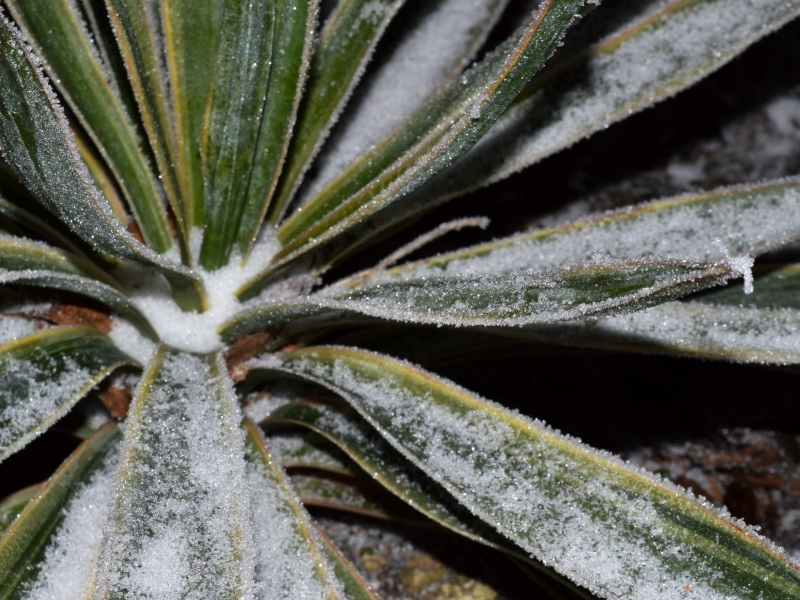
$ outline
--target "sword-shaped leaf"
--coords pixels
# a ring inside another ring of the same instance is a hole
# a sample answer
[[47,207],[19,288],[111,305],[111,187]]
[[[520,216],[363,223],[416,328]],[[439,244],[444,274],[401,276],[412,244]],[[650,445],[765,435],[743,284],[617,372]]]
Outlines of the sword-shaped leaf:
[[271,222],[277,224],[300,183],[305,172],[360,78],[378,42],[389,23],[405,0],[341,0],[326,23],[311,61],[308,84],[304,96],[299,120],[275,203],[271,210]]
[[74,143],[62,109],[44,77],[39,62],[13,25],[4,20],[0,25],[0,86],[3,90],[0,100],[0,142],[6,159],[34,197],[75,233],[97,250],[162,272],[169,280],[177,297],[183,305],[195,308],[204,304],[201,282],[191,271],[160,256],[139,242],[125,230],[95,187]]
[[117,484],[104,536],[95,598],[126,597],[134,591],[157,597],[246,597],[253,593],[254,563],[243,441],[239,428],[240,414],[227,373],[219,355],[197,356],[159,346],[139,384],[129,413]]
[[104,335],[95,329],[79,326],[52,328],[0,345],[0,457],[0,461],[20,449],[58,420],[98,383],[117,367],[124,365],[136,365],[135,361],[122,352]]
[[[429,193],[427,206],[471,189],[497,181],[596,132],[688,87],[727,63],[749,46],[800,14],[800,3],[771,0],[754,3],[744,0],[672,0],[668,2],[641,2],[641,8],[633,10],[626,4],[619,27],[604,38],[531,84],[468,156],[445,175]],[[593,16],[612,19],[614,6],[605,6]]]
[[636,310],[715,285],[740,274],[729,266],[648,260],[592,263],[547,272],[476,276],[434,277],[366,285],[351,291],[331,289],[297,301],[258,305],[235,316],[219,329],[224,340],[270,328],[280,328],[289,323],[291,329],[302,330],[303,322],[293,322],[299,319],[309,319],[316,328],[328,325],[340,326],[342,318],[356,321],[366,316],[397,321],[463,326],[490,325],[496,326],[568,320],[599,314]]
[[285,246],[276,258],[287,260],[316,246],[415,189],[458,159],[483,136],[517,94],[550,56],[584,4],[583,0],[547,0],[537,12],[505,42],[431,100],[405,124],[363,156],[279,228],[276,236]]
[[165,50],[177,141],[177,176],[185,211],[184,217],[187,229],[202,225],[204,212],[203,185],[203,173],[201,159],[201,137],[202,125],[214,77],[214,69],[209,67],[215,63],[219,46],[224,0],[208,0],[201,2],[190,0],[163,0],[161,4]]
[[319,531],[317,536],[321,539],[322,548],[336,576],[343,586],[344,592],[344,597],[348,600],[379,600],[377,596],[372,592],[367,584],[355,568],[342,554],[326,535]]
[[81,255],[85,252],[76,245],[74,241],[55,228],[38,216],[12,202],[0,197],[0,214],[19,224],[30,232],[52,244],[77,255]]
[[312,600],[342,598],[341,588],[322,553],[306,512],[291,487],[279,465],[270,456],[258,427],[249,420],[245,420],[247,463],[246,476],[251,492],[255,542],[258,559],[256,567],[256,579],[260,587],[258,597],[267,600],[293,600],[297,598]]
[[8,528],[29,503],[38,493],[43,484],[35,484],[8,495],[0,503],[0,535],[1,537]]
[[0,598],[36,598],[83,599],[91,596],[94,585],[95,570],[100,551],[103,527],[112,493],[115,468],[119,457],[120,430],[113,424],[108,424],[87,440],[66,460],[29,503],[0,540]]
[[0,284],[29,285],[59,289],[84,295],[99,301],[130,321],[143,333],[155,341],[159,337],[148,320],[120,289],[119,285],[113,279],[84,259],[38,243],[18,238],[0,236]]
[[728,188],[706,193],[675,197],[637,206],[558,227],[517,235],[390,269],[375,279],[418,278],[442,275],[504,273],[548,269],[589,259],[597,254],[617,259],[634,259],[651,256],[724,263],[738,260],[743,271],[751,258],[800,239],[800,182],[795,179]]
[[143,238],[156,252],[163,253],[173,245],[159,186],[149,166],[115,84],[115,77],[101,61],[95,45],[75,4],[66,0],[11,0],[8,4],[15,19],[45,62],[48,71],[105,158],[134,214]]
[[604,317],[581,323],[546,326],[528,326],[505,334],[525,339],[583,347],[677,355],[771,364],[800,364],[800,267],[796,265],[766,268],[756,271],[753,294],[745,294],[741,286],[730,286],[710,292],[690,301],[670,302],[636,313]]
[[257,2],[230,0],[225,5],[214,84],[203,128],[203,168],[206,179],[204,236],[199,260],[207,269],[216,269],[226,264],[235,245],[244,256],[255,240],[286,151],[309,54],[317,3],[261,0]]
[[800,594],[800,568],[758,534],[673,485],[560,434],[537,422],[473,395],[441,378],[390,358],[347,348],[319,347],[293,351],[276,360],[273,368],[319,383],[345,398],[399,451],[452,494],[471,511],[538,559],[602,597],[641,599],[682,596],[687,590],[701,598],[782,599]]
[[106,0],[110,19],[139,109],[143,124],[159,170],[159,178],[163,185],[172,208],[181,238],[184,260],[188,263],[187,241],[188,237],[187,220],[188,207],[184,205],[176,177],[177,157],[177,140],[173,116],[170,111],[171,95],[163,30],[162,15],[157,5],[150,0]]
[[372,146],[389,134],[417,111],[432,94],[461,73],[472,60],[508,4],[508,0],[492,0],[476,3],[459,0],[439,0],[431,2],[404,5],[380,51],[369,66],[328,139],[322,147],[303,186],[302,195],[307,201]]

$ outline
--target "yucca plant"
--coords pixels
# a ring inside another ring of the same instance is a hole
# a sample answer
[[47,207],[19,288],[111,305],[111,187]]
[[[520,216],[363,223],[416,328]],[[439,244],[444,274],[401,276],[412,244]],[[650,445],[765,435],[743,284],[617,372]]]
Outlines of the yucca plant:
[[[3,0],[9,17],[0,27],[0,133],[4,162],[0,208],[0,282],[4,287],[0,339],[0,460],[9,457],[63,418],[82,399],[102,398],[116,420],[94,414],[72,430],[86,439],[45,484],[18,491],[0,504],[0,598],[374,598],[355,570],[314,526],[297,495],[365,513],[374,510],[355,484],[368,474],[425,520],[516,557],[552,597],[800,599],[800,567],[748,526],[675,485],[487,400],[418,365],[438,353],[480,354],[482,348],[507,341],[781,364],[797,363],[799,268],[791,264],[753,269],[757,255],[800,241],[800,181],[782,180],[666,199],[560,227],[529,232],[397,266],[407,255],[448,231],[487,223],[481,217],[448,220],[383,258],[370,247],[445,201],[500,179],[692,84],[800,13],[796,0],[681,0],[614,3],[596,8],[581,0],[444,0],[403,4],[402,0],[345,0],[321,9],[314,0]],[[496,44],[486,41],[501,15],[511,35]],[[307,475],[290,479],[283,469],[299,466]]]

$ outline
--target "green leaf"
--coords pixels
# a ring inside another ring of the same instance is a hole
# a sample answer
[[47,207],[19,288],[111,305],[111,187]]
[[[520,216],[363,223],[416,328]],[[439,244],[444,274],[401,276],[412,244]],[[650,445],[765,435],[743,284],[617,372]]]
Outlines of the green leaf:
[[[0,196],[0,214],[10,219],[48,242],[75,254],[79,255],[83,255],[83,251],[68,237],[53,227],[38,216],[5,199]],[[33,201],[26,198],[27,201]]]
[[67,0],[11,0],[8,4],[12,14],[40,55],[46,62],[46,68],[105,158],[133,212],[146,243],[159,253],[166,252],[173,243],[157,182],[145,159],[145,152],[140,146],[133,127],[107,69],[101,62],[93,41],[75,5]]
[[268,436],[270,453],[283,469],[313,469],[317,471],[348,477],[355,476],[357,469],[347,457],[333,445],[313,433],[305,431],[269,431]]
[[524,339],[575,346],[621,351],[642,352],[770,364],[800,364],[800,265],[757,268],[753,294],[745,294],[742,285],[730,285],[687,301],[666,303],[638,313],[600,318],[591,322],[546,326],[528,326],[506,334]]
[[99,552],[108,501],[111,496],[114,472],[119,455],[120,430],[113,424],[108,424],[87,440],[67,459],[30,502],[0,540],[0,598],[38,597],[90,597],[94,582],[94,571]]
[[[732,187],[704,193],[674,197],[598,216],[555,228],[539,230],[498,240],[397,267],[375,277],[376,281],[462,274],[492,274],[543,270],[590,259],[597,254],[623,260],[655,256],[675,259],[732,264],[732,260],[757,256],[800,239],[800,180],[794,179]],[[355,279],[340,286],[358,284]]]
[[96,598],[126,597],[133,591],[147,590],[153,597],[245,597],[252,592],[254,564],[242,437],[239,430],[240,415],[229,377],[219,355],[196,356],[159,346],[139,384],[128,417],[116,491],[104,537],[104,544],[98,569]]
[[252,421],[245,420],[247,460],[247,478],[252,494],[252,507],[255,526],[255,543],[259,558],[256,570],[259,584],[263,585],[262,598],[342,598],[340,587],[322,554],[307,514],[289,484],[284,473],[270,455],[259,429]]
[[204,210],[203,173],[201,159],[201,135],[204,116],[214,77],[214,69],[208,67],[215,63],[220,40],[224,0],[211,0],[200,2],[189,0],[163,0],[161,5],[169,82],[177,140],[177,176],[185,212],[184,217],[187,230],[202,225]]
[[583,5],[583,0],[549,0],[508,40],[430,101],[412,118],[348,169],[280,227],[276,236],[285,246],[275,258],[285,260],[316,246],[416,188],[466,153],[484,134],[523,87],[550,56]]
[[35,497],[44,484],[34,484],[18,491],[4,498],[0,503],[0,537],[4,533],[29,503],[31,499]]
[[494,127],[476,146],[473,152],[450,171],[428,192],[425,208],[479,186],[497,181],[569,146],[581,139],[683,90],[727,63],[753,43],[800,15],[800,4],[778,0],[765,0],[755,4],[746,0],[671,0],[665,3],[641,3],[641,8],[632,11],[628,5],[621,7],[621,17],[614,14],[614,5],[605,6],[591,16],[610,22],[616,17],[620,25],[602,39],[575,55],[565,57],[555,69],[534,81],[515,101]]
[[592,263],[553,271],[491,276],[433,277],[366,285],[349,292],[333,288],[297,301],[268,303],[243,311],[221,326],[220,333],[225,339],[271,328],[284,328],[284,334],[303,329],[304,323],[295,321],[306,318],[316,328],[356,323],[365,316],[405,322],[466,326],[487,325],[504,326],[575,319],[587,316],[635,310],[716,285],[737,274],[727,266],[648,260]]
[[149,321],[128,298],[113,279],[84,259],[23,239],[0,236],[0,284],[30,285],[64,290],[84,295],[99,301],[127,319],[143,333],[153,340],[157,340],[158,336]]
[[0,26],[0,87],[4,92],[0,97],[0,140],[6,159],[34,197],[75,233],[97,250],[160,271],[168,278],[182,306],[194,308],[205,306],[202,285],[197,276],[183,266],[170,262],[138,242],[122,226],[94,186],[73,142],[71,133],[58,102],[40,70],[38,61],[10,23],[4,21]]
[[124,365],[136,365],[135,361],[122,352],[105,335],[94,329],[78,325],[52,328],[0,345],[0,389],[4,391],[0,397],[0,461],[17,451],[52,425],[68,411],[98,383],[117,367]]
[[234,244],[245,255],[257,235],[285,153],[293,122],[311,43],[310,35],[316,12],[316,3],[229,0],[226,4],[213,89],[203,128],[203,166],[206,179],[204,236],[200,256],[200,263],[208,269],[216,269],[226,264]]
[[345,103],[350,96],[385,29],[406,0],[340,0],[335,10],[326,23],[312,58],[309,79],[304,95],[300,117],[282,180],[270,218],[273,225],[279,222],[302,177]]
[[659,594],[680,597],[688,587],[698,598],[722,598],[783,599],[800,595],[800,573],[784,554],[751,530],[697,500],[675,486],[546,428],[540,423],[472,395],[445,380],[387,357],[345,348],[317,347],[288,353],[276,362],[275,368],[321,384],[348,400],[391,444],[463,503],[468,509],[543,562],[602,597],[648,599]]

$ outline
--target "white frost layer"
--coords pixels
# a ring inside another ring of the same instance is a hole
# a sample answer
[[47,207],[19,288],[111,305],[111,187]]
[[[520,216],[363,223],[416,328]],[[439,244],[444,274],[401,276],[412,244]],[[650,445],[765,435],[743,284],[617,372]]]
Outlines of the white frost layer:
[[[643,11],[608,37],[619,42],[592,54],[590,60],[577,64],[576,74],[558,79],[552,89],[546,84],[524,101],[518,101],[460,163],[445,175],[445,194],[499,180],[560,150],[626,116],[676,92],[724,64],[749,45],[789,20],[800,11],[798,3],[781,0],[708,0],[702,2],[643,2]],[[624,31],[640,22],[645,22],[664,10],[661,17],[637,34],[623,37]],[[685,5],[676,11],[665,11],[665,5],[672,6]]]
[[507,0],[441,0],[437,2],[425,2],[416,7],[410,3],[403,11],[413,10],[417,12],[414,26],[406,28],[407,33],[392,46],[391,54],[370,68],[362,80],[340,121],[315,164],[318,168],[311,176],[308,192],[309,197],[314,195],[363,153],[386,136],[417,110],[428,96],[448,79],[467,66],[478,44],[484,39]]
[[[265,266],[279,248],[278,243],[269,234],[255,246],[244,266],[234,255],[228,265],[211,273],[199,267],[195,269],[201,278],[208,295],[209,309],[202,313],[183,312],[172,298],[169,287],[163,277],[131,272],[129,276],[119,278],[130,286],[130,295],[133,302],[145,315],[158,333],[161,340],[174,348],[200,353],[207,353],[220,349],[223,345],[217,331],[218,327],[237,313],[243,307],[234,293],[245,283],[254,278]],[[133,350],[144,356],[148,354],[146,345],[140,337],[134,343]],[[199,229],[193,232],[191,244],[197,246],[202,235]],[[120,330],[117,337],[127,336],[130,332]],[[121,347],[126,349],[123,338]],[[137,273],[141,277],[136,280]]]
[[0,456],[9,450],[18,449],[23,443],[40,434],[46,424],[59,416],[68,405],[77,399],[77,394],[92,378],[95,374],[84,368],[67,356],[47,359],[41,358],[34,362],[14,358],[7,355],[0,359]]
[[254,555],[248,490],[245,481],[243,434],[239,427],[241,416],[220,360],[213,366],[198,356],[164,352],[154,359],[154,366],[144,376],[131,409],[112,512],[106,525],[98,578],[98,597],[116,597],[128,589],[126,597],[157,600],[192,599],[205,600],[224,597],[253,598]]
[[791,308],[775,309],[717,305],[695,302],[669,302],[640,312],[606,317],[579,322],[540,326],[530,326],[520,330],[521,335],[558,343],[640,350],[728,359],[745,362],[777,364],[800,364],[800,311]]
[[5,315],[0,317],[0,345],[14,341],[20,338],[31,334],[40,329],[41,322],[37,319],[33,318]]
[[107,517],[119,455],[119,448],[117,444],[103,459],[102,467],[93,473],[87,482],[79,486],[66,506],[62,509],[64,518],[48,542],[38,578],[24,589],[20,596],[26,600],[85,600],[94,588],[95,574],[102,539],[103,525]]
[[285,478],[268,469],[261,461],[247,461],[247,480],[251,491],[255,538],[258,557],[256,568],[256,580],[259,586],[257,597],[261,600],[316,600],[330,597],[330,592],[319,576],[328,569],[319,553],[313,551],[314,537],[308,523],[308,517],[297,498],[289,491]]
[[[405,279],[446,275],[483,275],[543,270],[592,259],[598,253],[616,259],[634,259],[652,256],[724,264],[745,276],[749,271],[746,258],[800,238],[800,188],[791,182],[749,190],[733,188],[728,197],[698,196],[646,205],[557,229],[515,236],[484,245],[391,270],[375,279],[398,277]],[[733,256],[738,260],[730,265]]]
[[124,319],[112,314],[111,319],[112,325],[108,335],[116,345],[131,357],[135,359],[142,365],[146,365],[156,348],[156,343],[146,337],[134,326]]
[[[716,510],[669,483],[548,429],[544,425],[481,399],[491,413],[506,415],[504,419],[490,418],[483,409],[440,401],[432,390],[404,387],[391,377],[378,378],[369,366],[362,375],[342,359],[324,363],[311,357],[292,360],[289,369],[330,385],[376,422],[387,426],[383,433],[390,442],[473,511],[539,559],[603,597],[639,600],[662,600],[683,598],[687,587],[695,597],[707,600],[729,600],[740,597],[757,598],[756,594],[743,595],[741,584],[723,579],[705,549],[683,540],[693,537],[676,521],[663,514],[682,495],[693,504],[695,516],[700,503],[710,516]],[[652,485],[655,498],[633,493],[619,470],[625,470],[642,485]],[[775,578],[768,568],[753,577]],[[759,537],[742,522],[735,523],[753,537]]]

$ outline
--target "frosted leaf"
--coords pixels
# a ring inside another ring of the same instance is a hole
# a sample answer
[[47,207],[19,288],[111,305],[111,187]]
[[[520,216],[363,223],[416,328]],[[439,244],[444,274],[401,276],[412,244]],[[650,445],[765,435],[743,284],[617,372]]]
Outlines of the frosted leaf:
[[316,442],[307,435],[297,432],[279,432],[270,434],[267,440],[268,449],[276,461],[285,468],[292,467],[311,467],[346,474],[352,474],[352,467],[348,466],[346,457],[342,456],[340,452],[330,445]]
[[499,180],[562,149],[603,128],[686,87],[722,66],[748,46],[800,14],[800,5],[782,0],[706,0],[699,2],[674,0],[641,2],[639,9],[627,15],[617,30],[579,56],[575,62],[555,71],[550,79],[544,78],[525,91],[482,140],[429,191],[429,196],[448,197],[470,188]]
[[19,597],[26,600],[84,600],[91,595],[95,581],[95,571],[99,557],[104,523],[107,517],[119,456],[119,445],[115,443],[113,448],[102,458],[102,462],[86,481],[77,484],[61,511],[59,524],[47,542],[41,563],[37,564],[38,576],[25,584]]
[[248,427],[250,436],[247,466],[247,479],[252,496],[253,526],[258,559],[256,565],[257,597],[264,600],[295,600],[300,598],[310,600],[343,597],[341,590],[333,583],[327,562],[320,553],[318,543],[309,521],[309,517],[288,484],[286,477],[262,445],[260,450],[253,446],[264,444],[251,438],[258,435],[254,427]]
[[317,347],[286,354],[281,370],[318,382],[346,398],[390,443],[476,514],[544,563],[602,597],[647,600],[682,598],[688,588],[699,598],[711,600],[785,598],[800,594],[800,576],[795,565],[780,551],[741,522],[737,522],[670,483],[558,433],[535,421],[475,396],[445,380],[388,357],[343,348]]
[[411,2],[397,19],[412,22],[404,28],[404,35],[387,40],[387,49],[370,68],[362,80],[336,128],[315,163],[315,168],[307,185],[305,197],[312,196],[368,149],[388,134],[419,108],[427,96],[464,68],[495,22],[508,0],[441,0],[416,6]]
[[50,329],[24,337],[0,347],[0,456],[0,460],[15,452],[43,432],[63,415],[95,385],[116,367],[133,362],[96,330],[83,327],[63,327]]
[[[632,259],[655,256],[727,264],[731,256],[753,256],[800,239],[800,190],[796,179],[748,187],[738,187],[707,194],[683,196],[634,207],[565,226],[515,236],[392,269],[375,279],[403,278],[408,279],[429,276],[494,274],[547,269],[592,258],[597,252],[616,259]],[[740,263],[736,270],[744,275],[745,265]]]
[[175,598],[253,598],[254,555],[249,499],[246,484],[243,437],[238,425],[241,418],[230,381],[220,359],[180,353],[160,347],[137,388],[126,430],[122,458],[111,513],[105,527],[96,598],[125,596],[163,600]]
[[0,319],[0,345],[8,343],[31,334],[41,328],[40,321],[35,318],[20,316],[15,316],[3,315]]

